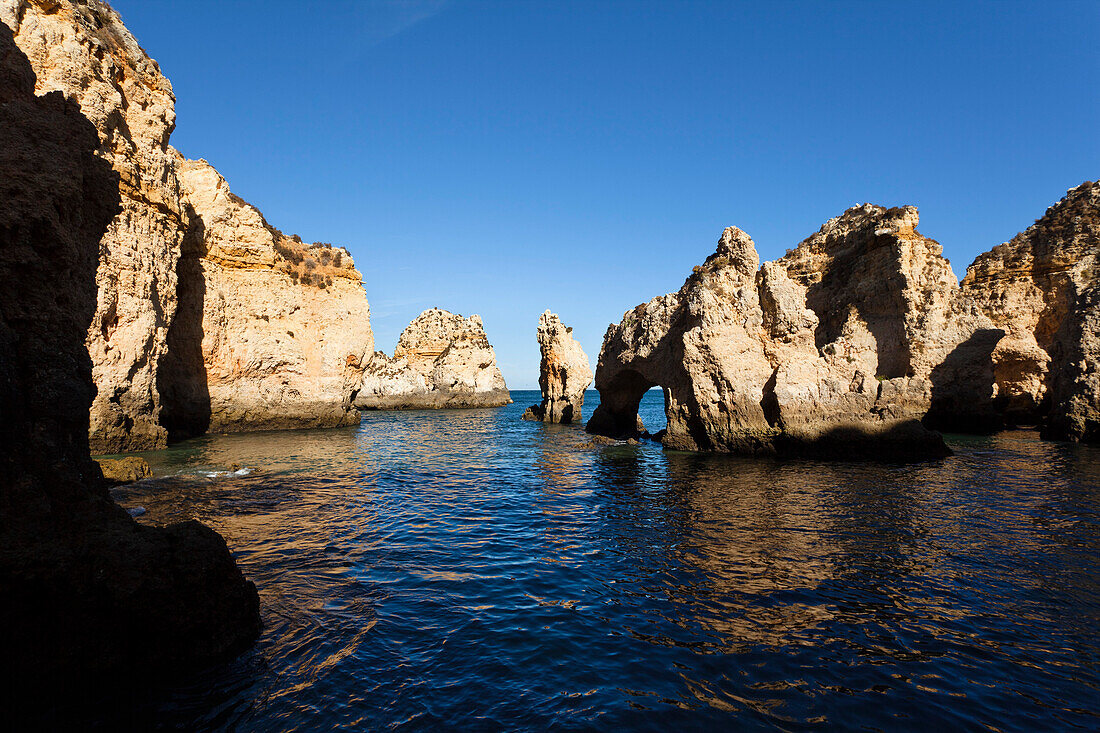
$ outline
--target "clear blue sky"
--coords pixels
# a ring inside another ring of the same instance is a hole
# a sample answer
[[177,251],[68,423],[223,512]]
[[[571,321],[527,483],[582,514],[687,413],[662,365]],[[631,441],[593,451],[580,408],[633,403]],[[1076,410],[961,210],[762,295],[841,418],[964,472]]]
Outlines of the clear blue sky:
[[435,305],[465,314],[480,313],[511,388],[536,386],[539,356],[534,332],[539,313],[550,307],[572,326],[595,365],[604,330],[636,304],[675,289],[712,250],[723,227],[736,224],[753,236],[763,259],[775,258],[853,203],[917,204],[923,233],[940,241],[959,276],[974,256],[1025,228],[1070,187],[1100,177],[1100,2],[963,3],[506,2],[416,0],[364,2],[113,0],[126,23],[172,81],[179,103],[174,145],[189,157],[205,157],[276,226],[290,233],[347,246],[364,276],[379,348],[391,351],[402,328],[422,310]]

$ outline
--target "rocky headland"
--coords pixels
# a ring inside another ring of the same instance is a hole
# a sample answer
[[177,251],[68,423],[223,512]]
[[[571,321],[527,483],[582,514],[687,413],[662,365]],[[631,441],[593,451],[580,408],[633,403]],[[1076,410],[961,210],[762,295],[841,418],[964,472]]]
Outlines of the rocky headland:
[[[960,288],[938,243],[918,233],[915,207],[887,208],[866,204],[849,209],[781,258],[761,265],[752,240],[738,228],[726,228],[715,251],[677,291],[636,307],[606,333],[595,379],[602,400],[587,427],[590,432],[616,437],[641,434],[636,408],[643,392],[656,385],[664,390],[668,425],[661,441],[670,448],[744,453],[799,454],[899,459],[943,456],[949,451],[931,427],[974,430],[1003,424],[1005,414],[1026,414],[1052,434],[1083,438],[1095,433],[1095,363],[1087,358],[1096,348],[1095,312],[1097,213],[1096,183],[1075,188],[1030,230],[975,261]],[[1064,397],[1042,399],[1049,389]]]
[[[122,242],[121,216],[140,216],[131,179],[112,164],[96,125],[78,102],[58,91],[44,91],[26,52],[16,45],[11,32],[12,4],[3,4],[0,28],[0,179],[5,183],[0,215],[0,409],[3,448],[0,457],[0,645],[4,648],[5,694],[17,700],[4,708],[9,719],[18,719],[18,704],[42,704],[40,697],[18,698],[18,689],[46,682],[52,695],[94,690],[98,684],[127,685],[127,676],[193,669],[233,654],[250,644],[260,630],[257,590],[241,574],[220,535],[193,521],[162,527],[140,526],[109,497],[100,468],[89,457],[89,415],[96,393],[88,344],[89,324],[102,313],[102,248]],[[23,20],[48,7],[53,13],[80,12],[80,24],[97,22],[90,9],[45,3],[21,14]],[[162,207],[145,221],[153,248],[172,214]],[[49,48],[71,45],[71,35],[49,36]]]
[[173,87],[107,4],[98,0],[0,0],[0,21],[9,27],[36,75],[36,93],[59,91],[76,102],[99,136],[95,153],[119,175],[120,208],[100,239],[96,307],[86,338],[97,389],[90,413],[90,437],[93,453],[114,453],[164,447],[171,431],[180,437],[216,430],[335,426],[354,422],[357,416],[352,400],[373,347],[367,304],[358,273],[347,253],[324,246],[313,252],[269,226],[258,211],[231,194],[223,179],[204,161],[187,161],[168,144],[175,122]]
[[497,407],[511,402],[508,390],[479,316],[463,317],[438,308],[423,311],[402,333],[392,358],[381,352],[376,352],[367,369],[355,405],[362,409],[416,409]]
[[529,407],[523,414],[523,419],[559,423],[569,423],[581,420],[585,390],[591,385],[593,377],[588,358],[579,344],[572,335],[572,328],[564,326],[557,315],[547,310],[540,317],[537,330],[537,338],[541,354],[539,382],[542,395],[542,403]]

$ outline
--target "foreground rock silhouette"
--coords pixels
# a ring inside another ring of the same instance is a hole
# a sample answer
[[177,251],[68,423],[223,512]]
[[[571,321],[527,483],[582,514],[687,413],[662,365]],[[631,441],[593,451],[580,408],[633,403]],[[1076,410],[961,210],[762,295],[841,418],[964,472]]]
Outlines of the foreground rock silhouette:
[[656,385],[664,389],[668,427],[662,443],[676,449],[909,460],[947,455],[941,436],[925,426],[963,430],[996,430],[1014,410],[1044,424],[1047,435],[1094,440],[1097,410],[1097,211],[1096,184],[1087,183],[1073,190],[1029,231],[977,260],[960,288],[938,243],[917,233],[917,209],[860,205],[833,219],[784,257],[761,265],[749,235],[731,226],[723,234],[716,252],[688,278],[681,290],[638,306],[606,333],[595,379],[602,400],[586,428],[591,432],[619,438],[642,433],[636,410],[643,392]]
[[35,75],[6,25],[0,24],[0,176],[6,190],[0,205],[0,430],[0,648],[4,649],[5,693],[46,682],[55,693],[69,683],[85,690],[139,676],[192,669],[232,655],[249,645],[260,631],[257,590],[241,574],[220,535],[191,521],[158,529],[137,524],[109,498],[103,477],[89,450],[89,409],[94,397],[93,365],[84,341],[98,306],[97,270],[102,239],[125,206],[122,175],[96,153],[101,139],[78,105],[57,91],[35,96]]
[[479,316],[463,317],[438,308],[423,311],[402,333],[392,358],[381,352],[375,353],[366,372],[355,405],[363,409],[416,409],[497,407],[511,402],[508,390]]
[[580,345],[572,336],[572,328],[566,327],[556,315],[547,310],[540,316],[537,333],[541,356],[539,382],[542,393],[542,403],[529,407],[523,414],[523,419],[560,423],[570,423],[581,419],[585,391],[592,382],[593,376],[588,359]]

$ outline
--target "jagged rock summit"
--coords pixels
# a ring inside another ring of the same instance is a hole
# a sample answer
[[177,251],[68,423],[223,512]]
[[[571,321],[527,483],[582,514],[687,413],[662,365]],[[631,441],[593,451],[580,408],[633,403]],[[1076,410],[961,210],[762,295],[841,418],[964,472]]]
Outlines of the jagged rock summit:
[[432,308],[421,313],[402,333],[392,359],[381,352],[376,352],[367,369],[355,404],[362,409],[421,409],[475,407],[497,407],[511,402],[508,390],[479,316],[463,317],[438,308]]
[[0,0],[0,21],[7,25],[36,73],[36,92],[59,91],[76,102],[98,132],[97,154],[119,175],[120,209],[102,236],[96,277],[97,307],[86,336],[97,392],[90,411],[90,440],[95,454],[164,448],[170,427],[181,435],[216,430],[345,425],[358,417],[351,400],[372,349],[366,300],[349,257],[342,256],[344,266],[292,276],[302,261],[287,263],[275,247],[284,237],[270,228],[257,211],[230,194],[223,179],[203,161],[187,161],[168,144],[176,122],[172,86],[109,6],[100,0]]
[[564,326],[557,315],[547,310],[540,316],[537,332],[541,355],[539,383],[542,393],[542,404],[530,406],[523,414],[523,419],[560,423],[569,423],[581,420],[585,390],[591,385],[593,377],[588,358],[579,344],[572,336],[572,328]]
[[920,426],[918,404],[926,400],[930,386],[921,347],[947,301],[926,294],[957,285],[938,244],[916,233],[917,213],[914,208],[892,209],[866,205],[851,208],[783,257],[761,267],[753,242],[741,229],[726,228],[713,255],[689,277],[680,291],[638,306],[606,333],[595,379],[602,398],[587,430],[619,438],[638,432],[637,405],[644,391],[657,384],[664,389],[668,424],[662,442],[670,448],[747,453],[827,453],[906,458],[947,455],[942,438]]

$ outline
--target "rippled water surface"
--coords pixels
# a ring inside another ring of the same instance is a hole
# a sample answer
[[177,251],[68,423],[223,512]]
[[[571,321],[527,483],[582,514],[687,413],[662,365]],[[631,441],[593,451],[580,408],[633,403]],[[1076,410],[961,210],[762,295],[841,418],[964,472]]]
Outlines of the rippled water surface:
[[[590,448],[581,428],[519,421],[537,393],[513,393],[515,404],[496,410],[366,413],[359,428],[210,437],[148,455],[158,478],[116,491],[124,507],[144,506],[143,523],[199,519],[221,532],[260,591],[265,632],[256,647],[237,661],[135,703],[126,714],[144,726],[254,730],[383,729],[831,729],[989,728],[998,730],[1100,728],[1100,450],[1040,441],[1028,431],[950,441],[958,454],[940,462],[912,466],[758,460],[664,452],[655,444]],[[642,412],[651,429],[662,424],[660,393],[650,392]]]

